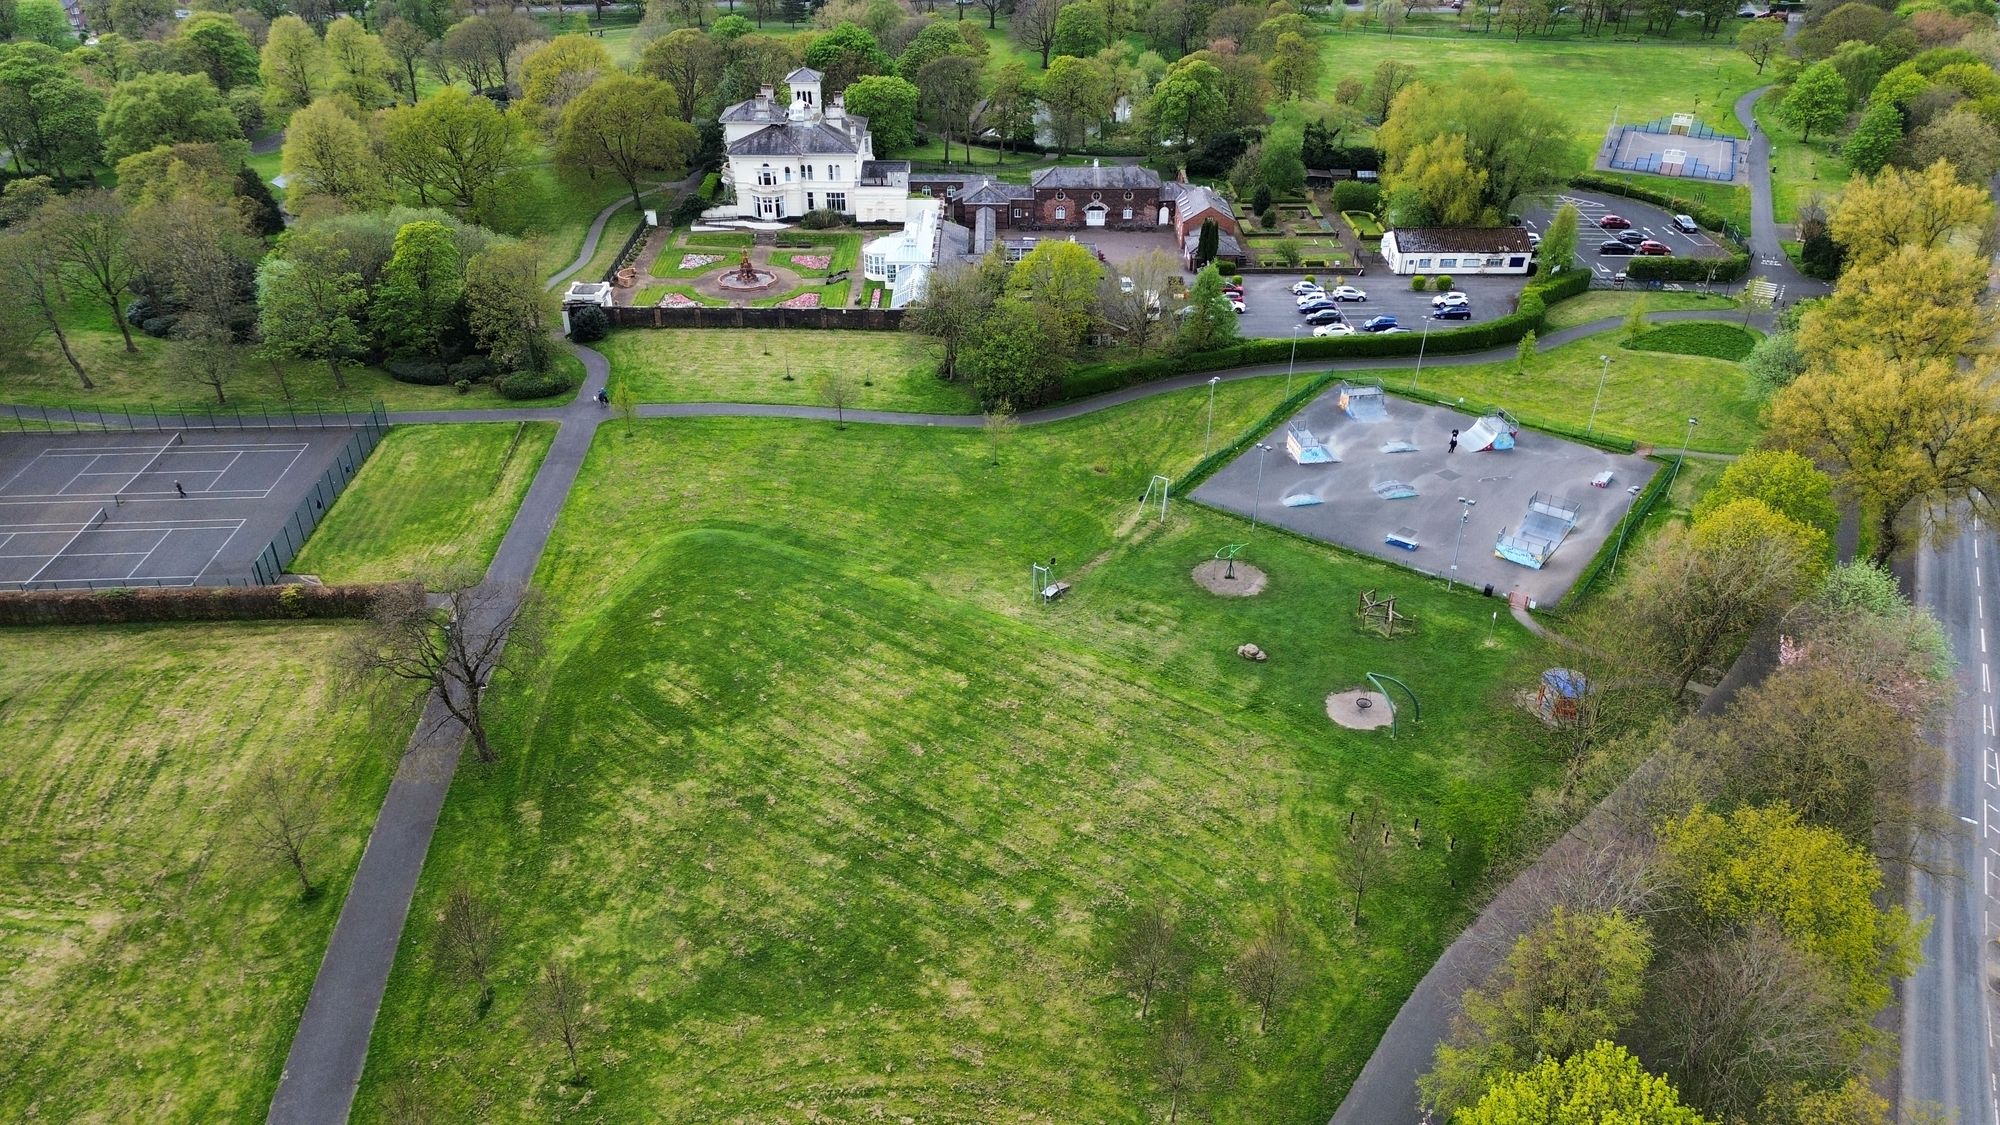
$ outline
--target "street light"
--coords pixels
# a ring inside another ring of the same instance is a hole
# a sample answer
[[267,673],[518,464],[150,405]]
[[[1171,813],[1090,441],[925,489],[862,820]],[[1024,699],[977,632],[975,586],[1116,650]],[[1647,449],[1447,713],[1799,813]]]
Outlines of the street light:
[[1687,429],[1684,439],[1683,447],[1676,461],[1669,480],[1668,489],[1669,495],[1677,477],[1678,471],[1687,454],[1691,439],[1693,429],[1700,423],[1697,417],[1689,417],[1687,425]]
[[1207,426],[1205,431],[1204,450],[1205,457],[1210,451],[1210,446],[1212,439],[1213,413],[1215,389],[1221,380],[1220,376],[1213,376],[1208,382],[1210,393],[1208,404]]
[[1295,324],[1293,330],[1293,336],[1290,357],[1288,364],[1287,382],[1284,401],[1288,401],[1290,397],[1296,357],[1296,352],[1301,326]]
[[1420,349],[1411,386],[1411,391],[1415,392],[1420,381],[1422,365],[1429,331],[1434,317],[1426,316],[1424,320],[1424,328],[1420,345]]
[[1266,459],[1272,447],[1266,443],[1261,442],[1256,446],[1260,453],[1256,484],[1253,494],[1253,513],[1251,529],[1254,534],[1260,512],[1261,500],[1261,484]]
[[1608,374],[1609,355],[1600,355],[1602,365],[1600,377],[1586,429],[1586,436],[1590,435],[1594,427],[1594,418],[1601,400],[1602,391]]
[[1461,517],[1456,536],[1452,561],[1448,577],[1447,592],[1451,592],[1454,586],[1464,531],[1472,509],[1476,504],[1476,500],[1470,499],[1461,496],[1456,498],[1462,506]]

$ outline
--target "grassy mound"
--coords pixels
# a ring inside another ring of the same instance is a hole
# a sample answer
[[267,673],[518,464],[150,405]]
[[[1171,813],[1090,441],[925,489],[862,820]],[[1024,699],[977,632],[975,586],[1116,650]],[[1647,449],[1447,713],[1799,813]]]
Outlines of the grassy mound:
[[1666,324],[1643,332],[1621,344],[1625,348],[1633,350],[1705,357],[1735,362],[1745,359],[1755,345],[1758,335],[1743,328],[1725,323],[1700,321]]

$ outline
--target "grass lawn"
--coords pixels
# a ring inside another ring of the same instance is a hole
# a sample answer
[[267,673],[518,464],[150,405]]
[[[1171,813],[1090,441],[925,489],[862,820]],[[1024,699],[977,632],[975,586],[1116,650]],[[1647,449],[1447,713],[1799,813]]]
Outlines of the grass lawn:
[[643,212],[632,207],[614,213],[607,222],[596,251],[583,269],[570,280],[599,282],[615,263],[616,258],[634,231],[644,220]]
[[1719,311],[1739,307],[1733,297],[1692,292],[1591,290],[1550,306],[1543,330],[1547,332],[1626,315],[1634,303],[1643,296],[1647,310],[1652,312],[1698,309]]
[[1678,112],[1691,112],[1716,129],[1735,134],[1740,128],[1731,111],[1735,97],[1758,84],[1754,65],[1725,39],[1703,44],[1671,45],[1654,39],[1639,43],[1594,39],[1513,41],[1504,35],[1437,37],[1334,32],[1321,36],[1323,69],[1321,94],[1330,99],[1337,81],[1350,75],[1367,80],[1378,60],[1393,59],[1419,67],[1422,77],[1448,80],[1451,75],[1484,68],[1513,70],[1525,87],[1552,106],[1572,127],[1573,170],[1586,171],[1615,113],[1622,122],[1642,122]]
[[1837,137],[1821,137],[1809,143],[1801,143],[1799,132],[1783,123],[1776,112],[1782,98],[1782,91],[1772,91],[1757,101],[1754,111],[1758,124],[1770,138],[1772,190],[1775,219],[1780,225],[1796,222],[1800,205],[1814,196],[1830,198],[1838,193],[1850,177],[1850,170],[1836,148]]
[[392,428],[289,568],[336,583],[388,581],[413,577],[484,573],[557,430],[555,423],[486,423]]
[[[45,334],[21,349],[0,349],[0,402],[99,409],[135,408],[198,412],[219,408],[213,388],[195,381],[175,360],[172,343],[132,331],[138,352],[128,354],[103,302],[78,298],[71,303],[65,321],[70,344],[97,387],[86,391],[60,353],[52,336]],[[418,386],[396,382],[380,369],[352,364],[343,370],[348,389],[338,391],[323,363],[286,362],[283,385],[269,363],[247,360],[242,369],[225,383],[222,409],[276,410],[342,406],[360,408],[379,398],[392,409],[471,409],[514,405],[483,384],[462,395],[450,386]],[[577,361],[565,352],[558,361],[577,367]]]
[[[1462,398],[1468,410],[1502,407],[1529,423],[1542,422],[1577,428],[1587,426],[1602,367],[1599,356],[1613,357],[1595,418],[1595,430],[1664,448],[1679,448],[1689,415],[1701,418],[1693,448],[1721,452],[1739,452],[1749,447],[1760,433],[1760,403],[1741,364],[1698,356],[1627,352],[1618,348],[1619,333],[1604,333],[1535,354],[1522,375],[1513,361],[1466,365],[1426,364],[1418,386],[1425,394]],[[1405,367],[1372,373],[1391,389],[1410,387],[1413,369]]]
[[818,378],[828,372],[843,372],[856,380],[854,408],[949,413],[971,413],[976,407],[966,388],[936,380],[923,341],[904,333],[846,331],[651,329],[616,330],[598,347],[611,360],[613,381],[630,381],[640,402],[718,401],[819,404]]
[[543,238],[546,249],[544,260],[550,273],[574,260],[581,249],[590,224],[605,206],[622,198],[629,200],[630,191],[621,179],[609,176],[591,180],[562,176],[552,164],[544,163],[527,166],[507,183],[494,223],[504,233]]
[[[0,629],[0,746],[0,810],[7,846],[0,850],[0,1004],[0,1056],[6,1059],[0,1116],[12,1121],[262,1120],[329,935],[408,726],[377,734],[353,694],[341,691],[336,670],[347,627],[301,623]],[[308,855],[322,894],[301,902],[295,877],[255,851],[241,813],[245,782],[268,765],[326,798],[326,830]]]
[[668,294],[679,294],[699,304],[716,307],[726,306],[730,303],[726,299],[708,296],[699,292],[690,284],[657,284],[642,286],[634,290],[631,303],[635,307],[652,307]]
[[1761,334],[1733,324],[1700,321],[1671,323],[1652,328],[1620,344],[1628,350],[1708,357],[1733,361],[1743,361],[1754,347]]
[[[1523,788],[1546,774],[1538,725],[1506,701],[1545,665],[1534,641],[1477,596],[1445,596],[1434,582],[1264,530],[1244,555],[1273,575],[1267,594],[1250,601],[1216,599],[1192,585],[1188,569],[1245,532],[1241,521],[1184,503],[1162,524],[1137,520],[1134,503],[1149,474],[1181,472],[1202,455],[1206,388],[1012,436],[995,467],[982,433],[733,419],[657,420],[603,429],[542,564],[554,631],[542,661],[502,687],[499,766],[461,772],[448,802],[371,1049],[356,1120],[381,1120],[397,1083],[445,1117],[735,1120],[1138,1121],[1166,1111],[1151,1077],[1161,1011],[1142,1022],[1108,952],[1134,904],[1169,904],[1194,951],[1188,1002],[1229,1076],[1196,1101],[1195,1119],[1305,1121],[1329,1114],[1404,996],[1468,913],[1464,898],[1517,814]],[[479,1019],[471,993],[429,967],[440,903],[453,882],[501,904],[508,924],[492,1010]],[[547,957],[568,959],[591,992],[582,1089],[562,1085],[561,1051],[526,1024],[525,986]],[[1229,985],[1224,966],[1282,910],[1301,949],[1305,982],[1265,1030]],[[1372,669],[1398,673],[1422,695],[1425,721],[1396,740],[1332,727],[1322,700]],[[1370,797],[1386,802],[1393,841],[1356,930],[1334,862],[1350,809]],[[1395,592],[1422,632],[1393,642],[1360,635],[1350,614],[1361,589]],[[1226,384],[1215,397],[1218,433],[1240,433],[1282,394],[1282,378]],[[1028,560],[1054,555],[1075,592],[1047,609],[1030,598]],[[1261,666],[1234,655],[1246,639],[1274,654]]]

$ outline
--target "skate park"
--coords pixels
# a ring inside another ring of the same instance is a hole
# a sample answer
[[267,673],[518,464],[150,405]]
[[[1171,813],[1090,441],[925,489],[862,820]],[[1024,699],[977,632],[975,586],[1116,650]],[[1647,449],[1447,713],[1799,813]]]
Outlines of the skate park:
[[1549,605],[1563,597],[1659,467],[1640,456],[1613,453],[1526,429],[1502,412],[1482,415],[1402,399],[1373,384],[1335,383],[1195,489],[1194,500],[1440,578],[1455,572],[1460,583]]

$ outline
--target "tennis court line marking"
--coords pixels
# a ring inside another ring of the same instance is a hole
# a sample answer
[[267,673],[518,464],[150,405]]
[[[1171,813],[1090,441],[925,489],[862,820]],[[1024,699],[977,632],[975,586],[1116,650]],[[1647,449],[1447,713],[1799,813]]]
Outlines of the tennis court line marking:
[[237,526],[224,540],[197,573],[191,583],[196,582],[214,566],[216,560],[229,545],[240,531],[244,521],[238,521]]

